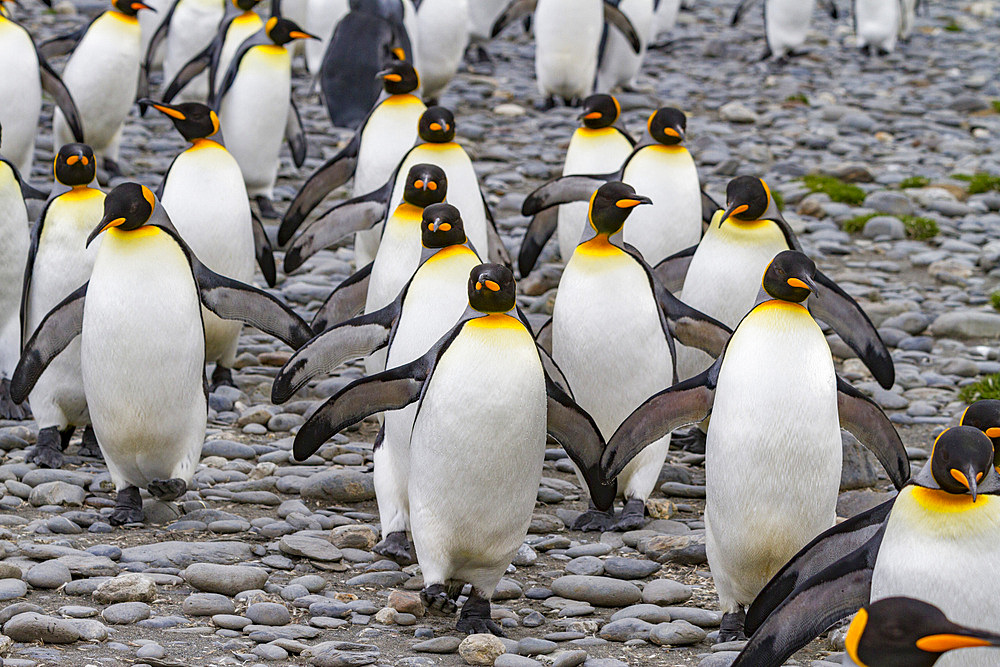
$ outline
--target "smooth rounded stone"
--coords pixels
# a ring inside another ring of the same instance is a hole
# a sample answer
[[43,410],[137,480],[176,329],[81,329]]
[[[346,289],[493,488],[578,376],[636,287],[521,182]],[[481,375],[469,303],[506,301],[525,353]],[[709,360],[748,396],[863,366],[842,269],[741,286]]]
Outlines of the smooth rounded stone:
[[623,642],[635,639],[647,640],[650,632],[654,626],[650,623],[637,618],[624,618],[622,619],[613,621],[604,625],[598,634],[599,637],[608,641]]
[[247,617],[230,614],[217,614],[212,616],[211,620],[213,624],[220,628],[231,630],[242,630],[253,623]]
[[92,595],[103,580],[104,579],[76,579],[65,584],[62,589],[62,594],[70,596],[77,596]]
[[397,571],[377,571],[364,573],[349,579],[345,582],[348,586],[362,586],[391,587],[398,586],[406,582],[412,576],[405,572]]
[[506,647],[501,639],[491,634],[472,634],[462,640],[458,648],[459,655],[468,665],[493,665],[497,657],[507,652]]
[[865,224],[862,233],[864,237],[873,239],[876,238],[886,238],[894,240],[904,239],[906,236],[906,229],[902,221],[895,217],[886,215],[880,215],[869,219]]
[[704,658],[698,663],[698,667],[730,667],[739,655],[739,652],[731,651],[726,651],[711,654]]
[[458,650],[462,641],[459,637],[443,636],[426,640],[413,645],[411,649],[418,653],[449,654],[454,653]]
[[419,618],[424,616],[425,609],[418,593],[414,592],[394,590],[389,594],[387,604],[398,612],[411,614]]
[[571,558],[577,558],[587,556],[602,556],[611,553],[614,549],[611,545],[600,542],[583,544],[566,549],[565,555]]
[[318,593],[326,587],[327,583],[325,579],[318,575],[306,575],[294,578],[289,581],[289,585],[299,585],[304,587],[312,594]]
[[152,629],[162,629],[173,628],[182,625],[190,625],[191,619],[186,617],[173,615],[171,616],[157,616],[143,620],[138,623],[140,627]]
[[0,610],[0,624],[4,624],[13,617],[26,612],[44,613],[44,609],[38,605],[27,602],[18,602],[7,606]]
[[512,561],[512,564],[518,567],[525,567],[533,565],[537,560],[538,557],[536,552],[531,546],[522,543],[519,547]]
[[274,661],[286,660],[289,654],[285,649],[272,643],[260,644],[253,649],[252,653],[257,656],[265,660]]
[[334,469],[311,476],[301,490],[302,499],[348,503],[364,502],[375,498],[373,474],[349,469]]
[[139,648],[136,653],[137,658],[159,660],[163,658],[166,654],[165,648],[156,643],[148,643]]
[[40,484],[33,488],[29,497],[29,502],[36,507],[50,505],[82,507],[86,496],[86,491],[81,487],[61,481],[53,481]]
[[630,606],[620,610],[611,616],[610,620],[614,622],[622,619],[637,618],[652,624],[657,624],[670,622],[673,618],[667,609],[655,604],[648,604],[644,603]]
[[550,667],[577,667],[585,663],[589,657],[585,650],[570,650],[561,653],[555,657]]
[[522,655],[518,655],[510,653],[506,653],[497,657],[493,663],[493,667],[541,667],[541,663],[531,658]]
[[250,619],[254,624],[273,626],[281,626],[286,625],[291,622],[291,617],[287,608],[283,605],[278,603],[263,602],[249,605],[245,613],[246,617]]
[[526,637],[517,642],[517,653],[523,656],[540,655],[546,655],[555,651],[558,647],[558,643],[548,640],[530,637]]
[[235,606],[232,600],[227,596],[215,593],[194,593],[185,598],[182,604],[182,609],[185,614],[191,616],[212,616],[233,614],[235,611]]
[[83,532],[83,528],[77,524],[63,516],[58,516],[50,519],[46,522],[46,528],[54,534],[78,534]]
[[606,607],[624,607],[638,602],[642,596],[638,587],[626,581],[604,577],[569,575],[558,578],[552,582],[552,589],[555,594],[568,599],[583,601],[595,606]]
[[532,610],[523,617],[521,623],[524,627],[533,628],[541,626],[545,623],[545,617],[540,613],[538,611]]
[[86,552],[96,556],[105,557],[114,560],[118,560],[122,556],[122,551],[118,546],[103,544],[93,545],[87,548]]
[[692,589],[688,586],[670,579],[662,578],[648,582],[644,587],[642,593],[642,602],[649,604],[667,606],[687,601],[692,595]]
[[155,581],[141,574],[133,573],[126,573],[104,581],[94,590],[93,596],[96,601],[102,604],[110,604],[122,602],[153,602],[156,598],[157,591]]
[[646,559],[615,557],[604,560],[604,573],[608,576],[626,580],[643,579],[660,570],[660,564]]
[[232,596],[243,591],[263,588],[268,578],[268,572],[261,568],[246,566],[224,565],[208,563],[196,563],[189,566],[181,572],[181,576],[191,585],[201,591]]
[[695,644],[704,640],[708,634],[702,629],[686,621],[680,620],[675,620],[669,623],[659,624],[652,629],[649,635],[649,641],[659,646],[685,646]]
[[565,569],[569,574],[587,576],[598,576],[604,574],[604,562],[600,559],[594,556],[582,556],[571,559],[566,565]]
[[864,203],[865,208],[871,209],[879,213],[884,213],[893,216],[908,215],[912,215],[916,212],[913,202],[903,193],[886,190],[882,190],[869,193],[866,197]]
[[22,578],[22,569],[17,566],[10,563],[6,563],[0,562],[0,579],[18,579]]
[[370,526],[362,524],[348,525],[338,526],[332,529],[329,536],[329,541],[335,546],[339,548],[349,548],[365,550],[371,550],[378,541],[378,534],[376,530]]
[[274,432],[287,432],[297,426],[301,426],[305,420],[302,415],[291,413],[280,413],[272,417],[267,423],[267,430]]
[[58,481],[80,487],[85,487],[89,485],[93,479],[93,476],[89,474],[70,470],[58,469],[37,468],[35,469],[26,471],[21,478],[21,482],[29,486],[34,487],[47,482]]
[[80,635],[81,640],[86,641],[105,641],[109,635],[108,627],[102,622],[96,619],[75,619],[71,621],[75,626]]
[[24,597],[27,593],[27,584],[23,581],[19,579],[0,579],[0,601],[4,601]]
[[1000,314],[982,311],[963,310],[947,312],[938,316],[930,326],[930,331],[934,336],[964,339],[989,338],[994,339],[1000,336]]
[[283,553],[293,556],[297,556],[325,562],[340,561],[343,557],[342,551],[328,541],[318,538],[295,534],[283,536],[279,543],[279,548]]
[[673,620],[683,620],[702,628],[718,627],[721,623],[722,617],[722,613],[717,611],[707,610],[694,607],[667,607],[666,610],[670,615]]
[[310,591],[303,586],[295,584],[291,584],[281,589],[281,594],[282,599],[293,602],[298,599],[311,595]]
[[560,610],[558,615],[560,618],[564,618],[586,616],[593,614],[596,610],[594,606],[584,603],[572,605],[566,605]]
[[81,639],[81,634],[74,621],[56,618],[33,612],[26,612],[13,617],[4,624],[2,632],[16,642],[34,642],[39,641],[50,644],[62,644],[75,642]]
[[517,599],[523,597],[523,591],[518,583],[508,578],[503,578],[498,584],[491,598],[494,602]]
[[202,457],[215,456],[220,456],[227,459],[256,459],[256,453],[253,447],[246,444],[225,440],[211,440],[204,443],[202,451]]
[[629,667],[628,664],[620,660],[613,658],[590,658],[584,663],[584,667]]
[[109,624],[116,625],[132,624],[150,617],[151,611],[149,605],[144,602],[123,602],[108,606],[101,613],[102,618]]
[[184,568],[194,564],[204,565],[231,564],[244,562],[252,559],[254,554],[249,544],[236,541],[210,542],[194,542],[168,541],[122,549],[121,562],[142,562],[154,567],[171,567]]
[[99,614],[99,610],[92,607],[76,605],[67,605],[59,608],[57,611],[61,615],[76,619],[89,618]]
[[49,560],[41,563],[32,567],[24,576],[24,580],[35,589],[54,589],[58,588],[72,579],[72,575],[68,567],[61,563],[55,560]]
[[234,534],[250,530],[251,526],[249,522],[238,520],[222,520],[211,522],[207,524],[207,529],[212,532],[218,534]]

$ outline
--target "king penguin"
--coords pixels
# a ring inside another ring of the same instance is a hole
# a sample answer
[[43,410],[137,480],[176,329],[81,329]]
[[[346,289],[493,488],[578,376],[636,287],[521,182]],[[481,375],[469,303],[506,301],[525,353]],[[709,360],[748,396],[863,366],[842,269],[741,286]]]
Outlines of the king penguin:
[[885,55],[894,51],[898,39],[902,28],[902,0],[895,0],[891,2],[885,2],[881,0],[853,0],[852,14],[858,47],[870,55]]
[[[213,42],[226,12],[226,0],[174,0],[151,42],[145,55],[145,65],[148,71],[160,45],[164,43],[163,72],[164,85],[169,84],[189,61]],[[209,102],[209,83],[207,74],[202,73],[188,82],[173,98],[183,102]]]
[[[980,626],[992,633],[1000,633],[1000,617],[995,612],[1000,586],[997,570],[996,545],[1000,534],[1000,477],[993,466],[993,444],[981,430],[968,426],[945,429],[934,442],[930,459],[897,496],[824,532],[793,557],[758,596],[747,614],[747,629],[755,632],[733,667],[778,665],[830,626],[865,604],[899,596],[911,597],[935,605],[956,623]],[[997,664],[997,652],[983,648],[972,648],[940,657],[937,667],[989,667]]]
[[[142,73],[141,34],[136,14],[142,10],[150,10],[149,6],[137,0],[114,0],[111,9],[102,13],[87,26],[73,33],[46,41],[38,48],[47,58],[73,51],[61,75],[78,108],[83,134],[81,141],[91,146],[110,177],[120,175],[118,161],[124,123],[135,100]],[[55,144],[62,145],[72,142],[75,138],[72,126],[61,109],[57,109],[53,121]]]
[[441,93],[456,74],[461,63],[468,41],[469,0],[422,0],[417,8],[418,46],[423,83],[423,95],[429,104],[436,104]]
[[348,0],[307,0],[306,7],[306,21],[305,26],[309,32],[318,36],[319,40],[307,42],[305,46],[305,58],[308,72],[315,77],[319,74],[322,64],[324,55],[337,25],[349,10]]
[[83,141],[83,135],[79,115],[72,97],[62,80],[51,67],[43,55],[38,51],[30,34],[9,16],[7,6],[13,4],[13,0],[0,0],[0,69],[4,74],[0,79],[0,97],[4,102],[0,107],[0,123],[4,130],[4,156],[26,177],[30,176],[42,99],[42,90],[48,91],[63,113],[76,141]]
[[352,383],[328,400],[301,428],[295,439],[293,454],[302,461],[337,432],[376,412],[418,403],[409,444],[408,501],[414,548],[424,578],[423,601],[432,611],[451,612],[466,583],[473,588],[461,610],[457,627],[461,632],[503,634],[491,617],[490,597],[524,539],[531,520],[543,463],[546,432],[562,443],[583,471],[600,508],[607,509],[613,497],[600,482],[596,462],[604,443],[592,419],[547,376],[541,353],[515,307],[515,285],[511,271],[502,265],[486,264],[473,267],[467,283],[468,306],[458,322],[424,354],[410,363]]
[[466,57],[470,63],[483,73],[492,73],[491,59],[484,45],[490,41],[492,27],[509,3],[508,0],[475,0],[469,3],[469,40],[470,46]]
[[[200,259],[215,272],[245,283],[253,280],[255,257],[268,284],[273,287],[276,278],[273,255],[262,224],[252,214],[239,165],[221,142],[219,119],[213,110],[197,102],[168,105],[142,100],[148,105],[170,118],[176,128],[191,145],[174,159],[163,178],[158,194],[163,206],[177,230]],[[242,326],[240,322],[223,320],[203,306],[207,361],[215,364],[211,380],[211,390],[223,385],[233,386],[232,369]]]
[[200,303],[223,318],[240,319],[298,348],[311,337],[307,324],[272,296],[209,270],[186,246],[153,193],[137,183],[124,183],[111,191],[104,202],[104,215],[86,240],[88,245],[105,232],[89,281],[74,291],[47,314],[25,346],[11,385],[12,398],[23,401],[54,358],[79,335],[83,386],[94,429],[118,495],[110,521],[114,526],[143,520],[140,486],[160,500],[172,500],[184,494],[200,457],[207,419],[207,394],[204,374],[205,342]]
[[[454,326],[468,305],[467,282],[470,271],[481,262],[467,242],[459,212],[453,206],[441,203],[424,208],[421,230],[423,249],[420,266],[392,302],[381,309],[347,321],[327,330],[314,324],[314,330],[325,331],[294,354],[276,378],[272,390],[272,401],[282,403],[314,376],[329,372],[356,355],[370,354],[384,345],[387,352],[387,368],[394,368],[416,360]],[[375,552],[403,563],[413,562],[414,557],[406,532],[409,528],[409,512],[407,496],[410,434],[417,406],[412,404],[400,410],[385,412],[383,426],[375,447],[375,487],[383,539],[375,548]]]
[[[781,62],[792,56],[798,55],[802,46],[805,42],[817,0],[741,0],[736,9],[731,21],[731,25],[736,25],[750,6],[760,1],[763,6],[765,33],[767,49],[761,60],[773,58]],[[834,0],[818,0],[826,7],[832,19],[836,20],[839,14]]]
[[982,399],[977,401],[964,410],[959,425],[976,427],[988,435],[993,443],[995,452],[994,465],[1000,473],[1000,399]]
[[742,636],[746,608],[780,567],[810,540],[834,524],[842,467],[841,427],[848,430],[873,451],[898,489],[909,478],[909,463],[900,437],[879,407],[835,374],[830,348],[813,314],[827,321],[858,352],[877,378],[890,383],[894,372],[890,355],[861,307],[816,269],[814,262],[798,251],[784,251],[776,256],[765,271],[757,304],[740,322],[719,359],[704,373],[653,396],[629,416],[609,440],[603,461],[608,478],[619,473],[635,455],[678,426],[700,422],[711,414],[706,443],[706,543],[708,559],[724,615],[718,640],[727,642]]
[[636,52],[622,34],[605,27],[599,50],[599,61],[595,87],[596,91],[610,91],[620,87],[624,90],[636,90],[636,80],[646,55],[648,45],[655,38],[656,24],[654,0],[617,0],[618,7],[629,19],[635,28],[640,41],[640,49]]
[[[23,342],[37,328],[44,316],[67,295],[90,278],[99,243],[86,248],[87,236],[103,215],[104,192],[90,186],[96,178],[96,162],[93,150],[85,144],[69,144],[60,148],[54,163],[54,176],[61,192],[50,199],[32,229],[31,244],[25,265],[21,303],[21,329]],[[82,379],[79,341],[75,339],[49,367],[28,396],[39,430],[37,442],[29,461],[46,468],[60,468],[63,462],[63,453],[76,427],[85,427],[80,455],[100,457],[90,420]]]
[[289,20],[271,16],[263,29],[243,42],[230,64],[219,89],[217,107],[220,122],[227,132],[227,148],[239,164],[249,195],[256,199],[262,215],[269,218],[278,217],[271,204],[279,163],[279,153],[283,135],[287,137],[295,166],[300,167],[305,160],[306,148],[305,138],[297,108],[291,98],[291,57],[285,45],[296,39],[316,39]]

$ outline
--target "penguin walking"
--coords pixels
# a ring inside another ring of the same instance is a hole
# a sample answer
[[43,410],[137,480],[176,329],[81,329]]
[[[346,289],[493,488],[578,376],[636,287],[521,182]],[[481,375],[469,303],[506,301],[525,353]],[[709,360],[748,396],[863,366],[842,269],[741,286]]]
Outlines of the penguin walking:
[[[167,106],[147,99],[140,102],[166,115],[191,146],[176,157],[165,174],[158,193],[162,205],[179,233],[192,250],[212,271],[247,284],[253,279],[255,257],[269,286],[275,286],[276,273],[272,251],[261,221],[253,216],[238,163],[222,144],[209,137],[218,137],[220,129],[218,116],[205,105],[195,102]],[[215,364],[209,389],[233,385],[232,372],[242,325],[239,321],[224,320],[203,306],[207,361]]]
[[676,23],[679,12],[682,4],[681,0],[658,0],[655,13],[655,37],[659,37],[672,31]]
[[6,5],[9,0],[0,0],[0,70],[5,74],[0,80],[0,97],[4,102],[0,107],[0,125],[5,130],[3,151],[5,158],[26,177],[30,176],[42,99],[42,90],[48,91],[61,111],[76,141],[83,141],[83,134],[79,113],[71,95],[62,80],[39,51],[29,33],[8,15]]
[[[620,116],[621,108],[616,98],[607,94],[595,94],[585,99],[580,117],[582,124],[572,135],[564,163],[563,175],[603,173],[612,167],[618,169],[631,153],[635,142],[629,134],[615,124]],[[545,233],[551,234],[553,227],[545,218],[556,212],[558,217],[556,227],[561,257],[567,262],[580,240],[586,221],[588,202],[574,202],[540,213],[542,217],[529,224],[518,257],[520,276],[527,276],[534,266],[540,253],[548,238]]]
[[[704,330],[695,343],[720,354],[731,331],[683,305],[658,285],[638,253],[622,241],[622,229],[635,207],[653,203],[625,183],[613,182],[601,186],[593,196],[588,214],[589,226],[563,271],[555,300],[551,328],[552,355],[579,406],[590,413],[604,437],[608,437],[648,397],[676,382],[674,344],[671,320],[687,319],[687,327]],[[655,485],[667,453],[670,439],[669,433],[644,450],[616,476],[618,491],[626,503],[617,523],[612,512],[601,512],[592,506],[572,527],[577,530],[636,530],[644,525],[645,503]],[[616,389],[608,392],[609,381]]]
[[241,168],[249,196],[254,197],[263,217],[278,218],[271,203],[279,163],[279,153],[283,135],[287,138],[295,166],[300,167],[305,160],[306,150],[305,138],[297,108],[291,98],[291,57],[285,45],[297,39],[316,39],[290,20],[272,16],[267,22],[265,28],[243,42],[230,64],[219,90],[217,108],[220,121],[227,133],[227,148]]
[[[834,623],[863,605],[898,596],[910,597],[938,606],[953,622],[980,626],[992,633],[1000,633],[1000,619],[995,612],[1000,580],[997,576],[996,545],[1000,532],[1000,477],[993,466],[993,444],[981,430],[967,425],[945,429],[936,439],[928,463],[893,499],[826,530],[793,557],[758,596],[747,614],[747,629],[755,631],[733,667],[778,665]],[[997,664],[997,652],[982,648],[972,648],[938,658],[937,667],[986,667]]]
[[[817,0],[741,0],[732,16],[731,25],[735,26],[750,7],[757,2],[761,2],[764,10],[764,21],[767,49],[760,60],[774,58],[780,62],[801,53],[801,48],[805,42]],[[834,0],[818,0],[826,8],[832,19],[836,20],[839,16]]]
[[634,52],[640,52],[642,42],[637,29],[616,3],[609,0],[513,0],[494,24],[491,34],[494,38],[509,24],[527,15],[533,15],[533,26],[536,42],[535,66],[538,89],[546,99],[543,108],[548,109],[555,107],[558,98],[568,105],[576,105],[593,91],[598,65],[598,53],[605,22],[622,32]]
[[[93,150],[85,144],[68,144],[59,149],[54,164],[54,177],[61,191],[49,200],[31,231],[31,243],[24,269],[22,295],[20,304],[22,340],[26,341],[48,312],[60,303],[64,297],[90,278],[99,243],[86,248],[88,234],[102,217],[105,193],[91,186],[96,177],[97,166]],[[37,442],[28,460],[43,468],[61,468],[63,461],[63,453],[76,427],[85,428],[80,455],[100,457],[89,414],[82,379],[79,341],[74,339],[52,363],[28,396],[39,430]]]
[[[622,181],[634,187],[637,191],[657,193],[656,202],[635,212],[625,233],[625,241],[637,248],[649,265],[655,265],[674,253],[698,243],[702,235],[703,199],[697,168],[688,150],[682,145],[686,136],[686,116],[677,109],[665,107],[652,114],[647,123],[648,138],[640,143],[617,171],[609,174],[565,176],[540,187],[527,197],[522,207],[522,216],[535,216],[550,207],[575,201],[587,201],[603,182]],[[552,232],[539,224],[535,233],[538,238],[548,238]],[[550,225],[555,224],[550,218],[542,218]]]
[[[312,174],[303,185],[284,215],[278,233],[278,243],[285,245],[313,209],[331,192],[353,177],[352,197],[358,197],[373,191],[392,178],[397,167],[419,138],[418,129],[420,118],[428,108],[414,93],[419,87],[419,77],[412,65],[404,61],[397,61],[380,73],[386,95],[371,111],[347,145]],[[378,248],[380,228],[355,234],[356,267],[360,269],[372,261]]]
[[350,11],[348,0],[307,0],[306,7],[306,21],[305,26],[309,32],[318,36],[320,40],[308,41],[305,46],[305,58],[308,72],[314,76],[318,75],[322,66],[323,58],[337,24]]
[[[324,331],[294,354],[274,380],[272,401],[281,404],[314,376],[330,372],[353,356],[372,353],[384,345],[387,355],[386,367],[395,368],[416,360],[454,326],[468,305],[467,282],[470,271],[481,262],[468,243],[459,212],[453,206],[441,203],[424,208],[421,230],[423,249],[419,267],[393,301],[383,308],[344,322],[328,330],[314,325],[314,330]],[[406,532],[410,528],[407,492],[409,461],[409,440],[417,405],[412,404],[402,409],[386,412],[375,450],[375,489],[378,502],[383,540],[375,546],[375,552],[403,563],[414,562],[414,557]]]
[[730,641],[742,636],[746,608],[780,567],[810,540],[834,524],[842,463],[841,427],[848,430],[873,451],[898,489],[909,478],[909,463],[900,438],[879,406],[836,376],[830,349],[813,315],[829,323],[859,355],[881,382],[890,384],[894,372],[891,357],[867,317],[850,297],[823,275],[803,253],[786,250],[775,257],[764,274],[759,302],[741,321],[715,365],[700,375],[655,395],[628,417],[610,439],[602,462],[608,478],[619,473],[639,453],[678,426],[700,422],[711,414],[706,443],[706,543],[708,558],[724,615],[718,640]]
[[431,104],[436,104],[441,93],[456,74],[461,63],[468,43],[469,0],[422,0],[417,9],[418,42],[424,98]]
[[73,33],[46,41],[38,49],[48,58],[72,52],[61,76],[78,108],[83,134],[82,139],[76,137],[70,122],[60,108],[55,111],[53,123],[55,143],[61,146],[76,140],[90,145],[110,178],[121,174],[118,161],[124,122],[135,100],[142,75],[141,39],[137,13],[151,8],[139,0],[113,0],[111,9],[104,12],[87,26]]
[[49,312],[26,344],[11,385],[12,398],[23,400],[55,357],[79,335],[83,386],[94,429],[118,495],[110,521],[114,526],[143,520],[139,487],[145,487],[156,499],[173,500],[184,493],[197,465],[205,435],[207,404],[204,373],[205,340],[200,303],[222,317],[241,319],[297,348],[311,337],[307,325],[281,302],[252,287],[212,272],[186,246],[153,193],[137,183],[126,183],[109,192],[104,204],[104,215],[87,239],[88,244],[105,232],[90,279]]
[[409,443],[408,505],[416,555],[424,577],[423,602],[434,611],[452,612],[465,583],[473,588],[461,611],[457,628],[466,633],[503,633],[490,617],[490,596],[525,537],[535,503],[547,433],[563,444],[583,472],[599,507],[608,508],[613,497],[600,482],[597,463],[603,443],[594,421],[547,377],[539,349],[515,308],[515,285],[511,271],[502,265],[486,264],[473,268],[467,281],[468,307],[450,331],[413,362],[352,383],[328,400],[298,431],[292,452],[302,461],[337,432],[375,412],[418,404]]
[[886,55],[894,51],[903,26],[903,0],[887,2],[880,0],[853,0],[852,14],[858,47],[869,55]]
[[489,42],[491,38],[492,27],[509,3],[509,0],[473,0],[469,5],[469,47],[467,51],[466,58],[475,68],[483,73],[492,73],[491,59],[484,45]]
[[916,667],[932,667],[944,653],[961,649],[991,646],[1000,647],[1000,634],[959,625],[950,621],[940,609],[933,605],[913,598],[900,596],[881,599],[862,608],[853,618],[846,637],[846,653],[843,664],[849,667],[893,667],[904,664]]
[[[227,0],[174,0],[145,53],[145,66],[148,73],[160,45],[164,43],[163,72],[164,86],[168,85],[188,62],[212,43],[227,11]],[[173,98],[183,102],[208,102],[210,93],[208,75],[203,73],[191,79]]]
[[645,58],[648,46],[656,36],[655,0],[617,0],[617,6],[630,21],[635,28],[640,41],[639,49],[635,51],[622,34],[605,27],[599,50],[599,62],[596,77],[595,90],[600,91],[610,91],[620,87],[625,90],[635,90],[637,85],[636,80]]
[[[147,4],[151,7],[151,11],[139,13],[137,17],[139,22],[141,34],[141,53],[146,54],[154,36],[161,25],[172,4],[172,0],[151,0]],[[147,67],[147,73],[153,69],[162,67],[163,61],[163,52],[158,50],[151,63]]]

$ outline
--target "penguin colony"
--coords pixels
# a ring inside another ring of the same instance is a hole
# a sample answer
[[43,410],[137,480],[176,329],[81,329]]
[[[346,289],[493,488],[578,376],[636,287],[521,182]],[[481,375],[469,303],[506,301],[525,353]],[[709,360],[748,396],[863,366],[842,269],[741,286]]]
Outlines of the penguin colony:
[[[667,0],[314,0],[265,14],[254,0],[115,1],[81,30],[37,45],[0,0],[0,63],[4,63],[0,184],[0,224],[4,224],[0,288],[0,417],[39,422],[33,463],[57,469],[74,429],[83,428],[83,455],[104,457],[117,490],[112,525],[143,521],[141,490],[163,501],[183,496],[201,455],[209,389],[230,384],[241,327],[255,326],[296,350],[272,384],[273,402],[287,402],[303,385],[350,360],[365,358],[367,374],[330,397],[296,433],[293,456],[303,461],[335,434],[371,415],[379,415],[374,474],[383,536],[375,551],[401,563],[420,563],[424,605],[438,613],[459,613],[460,632],[501,634],[488,601],[527,533],[548,436],[567,449],[591,504],[572,528],[587,531],[639,529],[675,428],[697,425],[688,437],[705,439],[707,554],[724,614],[719,641],[750,638],[734,665],[777,666],[835,622],[848,618],[845,665],[998,665],[1000,577],[1000,401],[978,401],[936,438],[928,464],[913,476],[902,442],[880,407],[837,375],[819,320],[832,327],[885,388],[895,381],[892,359],[864,311],[805,255],[764,180],[743,175],[729,182],[723,207],[703,192],[686,140],[687,116],[675,107],[654,110],[640,138],[619,126],[620,104],[607,90],[634,86],[645,52],[674,21],[680,3]],[[517,307],[513,268],[450,110],[434,103],[467,54],[471,68],[491,68],[487,40],[526,16],[532,20],[543,109],[563,102],[581,108],[561,176],[527,196],[522,212],[531,219],[516,257],[519,275],[527,277],[554,232],[565,264],[550,320],[536,331]],[[278,219],[272,200],[283,138],[299,167],[308,149],[290,85],[296,41],[312,40],[304,55],[334,124],[356,129],[352,141],[305,180],[276,231],[287,273],[339,240],[353,236],[358,271],[332,291],[309,325],[275,297],[249,285],[256,264],[268,286],[278,279],[271,242],[261,218]],[[162,113],[190,145],[171,162],[156,191],[127,180],[107,192],[99,185],[130,170],[119,162],[123,126],[136,102],[141,113]],[[873,452],[900,493],[883,504],[836,525],[842,427]],[[888,53],[913,30],[915,2],[856,0],[852,9],[860,48]],[[785,60],[803,47],[813,0],[764,0],[767,56]],[[54,185],[49,194],[28,185],[43,88],[56,101]],[[351,198],[309,218],[327,195],[353,179]],[[41,215],[29,225],[25,198],[46,199]],[[162,89],[150,93],[149,74],[162,66]],[[755,1],[742,0],[732,20],[737,22]],[[60,76],[47,60],[68,55]]]

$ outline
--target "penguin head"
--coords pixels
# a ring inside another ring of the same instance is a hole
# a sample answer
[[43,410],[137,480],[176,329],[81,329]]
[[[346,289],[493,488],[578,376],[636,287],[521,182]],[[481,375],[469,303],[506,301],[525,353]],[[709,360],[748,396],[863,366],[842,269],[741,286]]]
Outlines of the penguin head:
[[776,255],[768,266],[762,280],[762,286],[766,293],[773,298],[796,303],[802,303],[816,288],[815,280],[816,270],[816,264],[802,252],[787,250]]
[[663,145],[678,145],[684,141],[686,133],[686,125],[687,119],[685,114],[676,108],[664,107],[653,113],[649,119],[647,125],[648,132],[654,140]]
[[418,134],[423,141],[430,143],[444,143],[451,142],[455,135],[455,120],[451,111],[443,107],[434,106],[427,109],[420,117],[418,127]]
[[128,182],[115,187],[106,197],[104,203],[104,216],[87,239],[87,247],[100,234],[110,228],[117,228],[123,231],[133,231],[147,224],[156,206],[156,199],[153,193],[146,187],[134,182]]
[[621,108],[617,100],[614,96],[602,93],[589,96],[583,101],[583,110],[579,117],[585,127],[592,129],[598,129],[611,126],[620,116]]
[[421,230],[422,245],[426,248],[442,248],[454,245],[460,245],[466,243],[466,235],[464,229],[464,223],[457,208],[447,203],[436,203],[426,207],[423,212]]
[[91,183],[96,176],[96,162],[93,150],[89,145],[78,143],[70,143],[61,147],[54,161],[54,174],[56,181],[63,185],[72,187],[79,186],[85,186]]
[[430,164],[418,164],[410,168],[406,179],[403,196],[405,202],[421,208],[444,201],[447,193],[447,178],[445,173],[440,167]]
[[140,106],[153,108],[170,118],[176,128],[186,140],[193,142],[216,134],[219,130],[219,120],[215,112],[204,104],[193,102],[174,105],[159,103],[147,98],[139,101]]
[[113,0],[112,5],[117,11],[128,16],[136,16],[140,10],[149,10],[155,12],[158,10],[138,0]]
[[779,214],[768,187],[762,179],[751,176],[740,176],[728,182],[727,189],[726,211],[719,222],[719,227],[728,220],[732,220],[736,222],[753,222],[763,219],[769,219]]
[[923,601],[905,597],[891,597],[879,600],[859,610],[850,624],[846,638],[846,651],[855,664],[865,667],[931,667],[944,652],[958,649],[1000,645],[1000,636],[958,625],[949,621],[940,609]]
[[248,12],[254,9],[258,5],[261,0],[232,0],[232,4],[238,9],[244,12]]
[[516,286],[512,271],[501,264],[482,264],[472,268],[468,285],[469,302],[471,307],[477,311],[484,313],[506,313],[515,307],[515,292]]
[[961,418],[961,425],[977,428],[985,433],[992,441],[994,448],[994,465],[1000,473],[1000,400],[992,399],[984,399],[975,402],[966,409]]
[[273,16],[265,23],[265,32],[274,44],[282,46],[296,39],[319,39],[318,37],[302,30],[298,24],[291,20],[279,17]]
[[979,488],[993,469],[994,451],[993,444],[988,436],[977,428],[969,426],[960,426],[946,429],[937,438],[932,449],[929,465],[933,481],[940,489],[952,494],[970,494],[975,502]]
[[414,67],[409,63],[405,61],[397,61],[392,63],[385,69],[379,72],[376,76],[382,80],[385,92],[391,95],[395,95],[411,93],[419,87],[419,77]]
[[649,198],[637,194],[632,186],[621,182],[611,182],[603,185],[595,192],[590,201],[589,220],[592,227],[600,234],[610,236],[621,230],[625,222],[635,207],[640,205],[653,204]]

